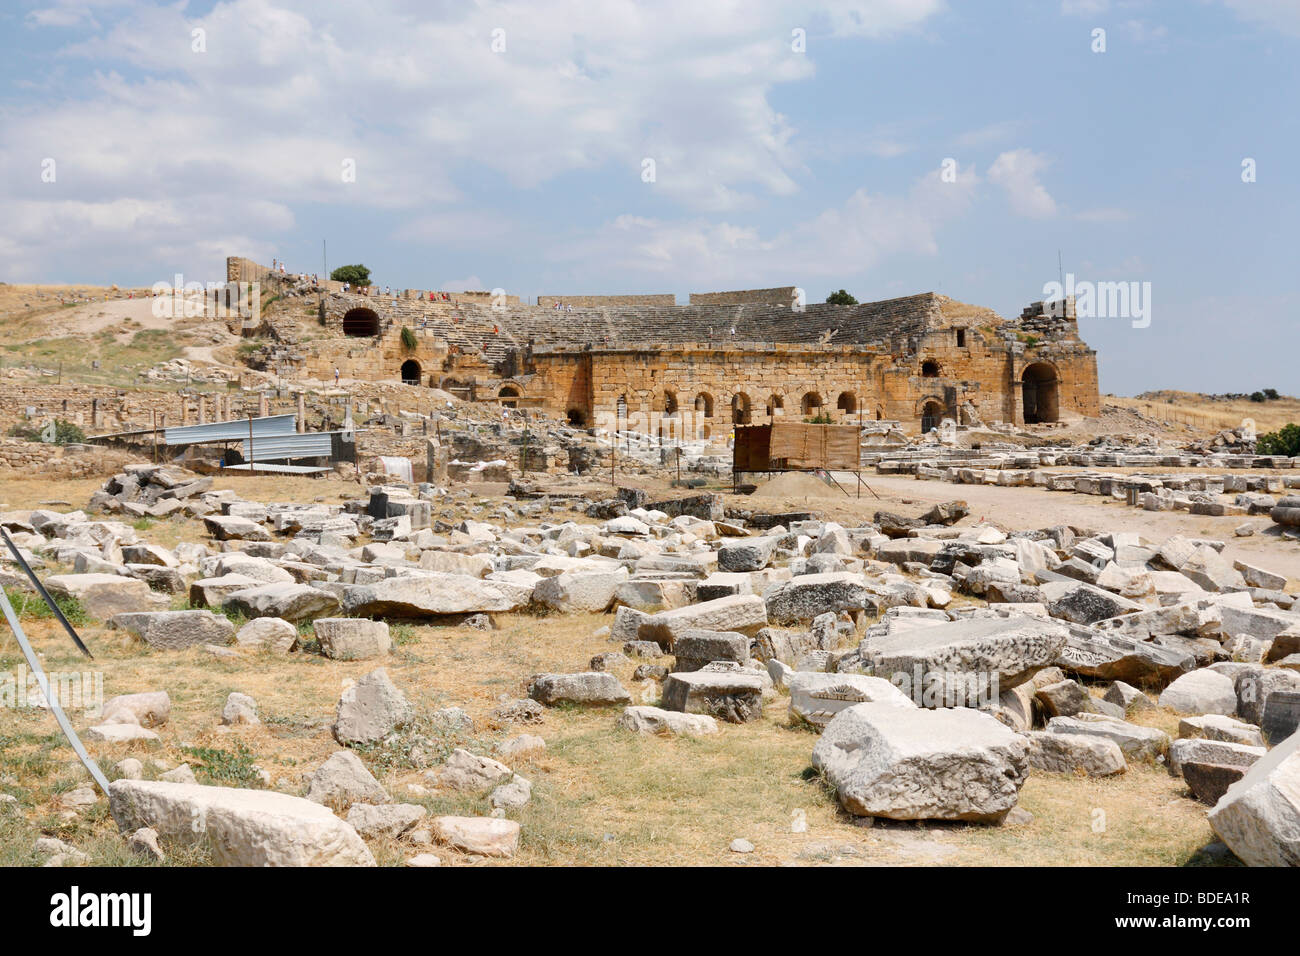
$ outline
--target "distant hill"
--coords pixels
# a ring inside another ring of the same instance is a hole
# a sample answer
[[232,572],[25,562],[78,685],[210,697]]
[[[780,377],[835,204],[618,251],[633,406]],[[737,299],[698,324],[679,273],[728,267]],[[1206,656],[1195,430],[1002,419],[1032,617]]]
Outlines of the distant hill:
[[1217,395],[1177,390],[1158,390],[1142,393],[1135,397],[1105,395],[1104,401],[1118,406],[1133,408],[1157,420],[1187,424],[1206,429],[1235,428],[1247,419],[1253,420],[1259,433],[1272,431],[1290,422],[1300,423],[1300,399],[1286,394],[1260,402],[1252,401],[1249,393]]

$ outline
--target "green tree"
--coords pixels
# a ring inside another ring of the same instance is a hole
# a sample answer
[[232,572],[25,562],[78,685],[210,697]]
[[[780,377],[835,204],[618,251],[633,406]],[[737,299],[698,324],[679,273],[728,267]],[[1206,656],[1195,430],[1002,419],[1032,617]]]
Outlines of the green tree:
[[362,264],[340,266],[331,272],[330,278],[334,281],[347,283],[354,287],[365,287],[370,285],[370,270]]
[[828,295],[826,299],[826,304],[845,305],[854,305],[859,304],[857,299],[843,288]]
[[1249,397],[1249,401],[1257,403],[1261,403],[1265,402],[1266,398],[1265,394],[1261,391],[1255,391]]
[[1279,394],[1277,390],[1273,388],[1266,388],[1262,390],[1266,398],[1271,401],[1279,399]]
[[1259,436],[1256,446],[1256,453],[1263,455],[1281,455],[1293,457],[1300,456],[1300,425],[1291,422],[1275,432],[1267,433]]

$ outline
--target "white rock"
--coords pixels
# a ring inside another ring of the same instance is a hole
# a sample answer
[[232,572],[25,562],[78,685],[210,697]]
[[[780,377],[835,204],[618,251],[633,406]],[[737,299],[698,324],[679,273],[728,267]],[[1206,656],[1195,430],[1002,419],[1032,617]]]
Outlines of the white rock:
[[813,752],[813,765],[825,775],[843,806],[852,814],[896,819],[999,820],[1015,805],[1029,768],[1027,741],[987,714],[964,708],[936,710],[910,709],[887,703],[862,703],[840,712],[826,727]]
[[354,829],[323,806],[304,799],[276,792],[158,782],[118,780],[109,785],[110,810],[122,832],[134,832],[145,826],[156,831],[162,840],[180,845],[207,844],[218,866],[373,866],[375,861]]

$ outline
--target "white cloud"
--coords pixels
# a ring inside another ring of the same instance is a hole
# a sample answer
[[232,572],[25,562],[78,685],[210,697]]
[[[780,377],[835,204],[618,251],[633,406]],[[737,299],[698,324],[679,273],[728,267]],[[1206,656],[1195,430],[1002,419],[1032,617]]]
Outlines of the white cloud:
[[938,169],[921,177],[904,196],[873,195],[865,190],[857,190],[843,204],[766,238],[755,227],[697,219],[668,221],[628,215],[617,217],[592,237],[561,245],[550,252],[555,261],[569,264],[575,279],[592,279],[598,270],[624,272],[713,287],[732,283],[805,284],[822,277],[857,273],[899,255],[934,256],[939,250],[937,231],[947,222],[961,215],[972,203],[979,180],[973,168],[959,170],[955,182],[944,182]]
[[1225,6],[1241,19],[1247,22],[1268,28],[1278,30],[1292,36],[1300,37],[1300,4],[1293,0],[1223,0]]
[[[944,8],[941,0],[823,0],[819,3],[670,0],[645,5],[628,0],[509,0],[469,5],[376,0],[358,17],[356,4],[342,0],[226,0],[199,14],[182,3],[162,7],[118,6],[116,0],[49,3],[28,24],[81,23],[80,39],[53,58],[52,72],[82,60],[95,68],[89,83],[34,92],[21,106],[0,103],[0,221],[11,217],[18,203],[165,201],[187,213],[182,228],[196,235],[245,233],[242,197],[260,197],[292,209],[304,204],[371,210],[418,210],[480,198],[483,186],[530,190],[562,176],[624,170],[630,182],[639,182],[642,158],[657,161],[656,194],[695,212],[739,211],[796,191],[803,164],[794,145],[795,123],[772,105],[773,89],[812,77],[814,59],[790,51],[789,30],[804,23],[814,44],[821,35],[883,37],[915,29]],[[428,241],[448,237],[450,219],[408,220],[408,235]],[[42,184],[32,156],[57,159],[59,182]],[[192,50],[191,30],[206,30],[206,53]],[[47,230],[46,249],[59,249],[58,226]],[[901,143],[876,143],[878,154],[897,154]],[[505,52],[491,49],[496,29],[504,30]],[[355,161],[355,182],[342,181],[346,160]],[[133,235],[120,240],[152,255]],[[481,223],[474,232],[482,239],[496,234]],[[92,220],[80,226],[91,234],[102,228]]]
[[1004,189],[1013,211],[1018,215],[1030,218],[1048,218],[1056,213],[1056,203],[1040,181],[1039,176],[1049,163],[1047,157],[1022,148],[1000,154],[989,168],[988,180]]
[[1109,9],[1109,0],[1061,0],[1061,14],[1068,16],[1094,16],[1106,13]]
[[967,148],[986,146],[999,141],[1007,139],[1015,135],[1022,125],[1019,121],[1007,120],[989,124],[982,127],[964,132],[956,136],[954,141],[957,146]]

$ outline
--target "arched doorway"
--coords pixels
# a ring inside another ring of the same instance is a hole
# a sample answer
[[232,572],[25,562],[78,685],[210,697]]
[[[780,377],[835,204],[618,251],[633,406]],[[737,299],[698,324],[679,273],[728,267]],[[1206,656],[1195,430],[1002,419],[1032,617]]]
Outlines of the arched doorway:
[[940,376],[940,366],[938,361],[931,359],[923,362],[921,368],[921,373],[923,377],[932,378]]
[[499,401],[502,406],[510,408],[517,408],[520,395],[518,387],[511,385],[506,385],[501,387],[498,393]]
[[413,359],[409,359],[402,363],[400,373],[403,384],[412,385],[419,385],[421,381],[421,367],[419,362]]
[[921,433],[925,434],[938,427],[942,419],[944,407],[938,400],[931,399],[925,402],[922,410],[921,421]]
[[566,417],[569,425],[575,427],[585,427],[586,423],[586,415],[583,410],[576,408],[569,408],[566,414]]
[[694,403],[696,414],[706,418],[712,418],[714,405],[713,397],[708,393],[700,393],[696,398]]
[[850,392],[842,392],[839,396],[837,402],[837,408],[846,415],[854,415],[857,411],[857,405],[856,396]]
[[663,398],[663,414],[667,416],[675,415],[678,411],[678,402],[676,393],[671,390],[665,390]]
[[774,418],[779,414],[783,414],[784,408],[784,400],[782,395],[774,394],[769,397],[767,408],[767,416]]
[[732,406],[732,423],[741,425],[750,423],[751,413],[750,400],[747,394],[743,392],[738,392],[733,395],[731,404]]
[[343,315],[342,328],[345,335],[353,337],[372,337],[379,334],[380,319],[376,312],[371,309],[363,307],[358,307],[350,310]]
[[819,393],[815,392],[808,392],[802,397],[801,404],[801,413],[805,416],[815,416],[820,414],[823,402]]
[[1059,384],[1055,368],[1047,362],[1033,363],[1025,369],[1022,378],[1022,391],[1024,419],[1024,424],[1046,423],[1059,421]]

